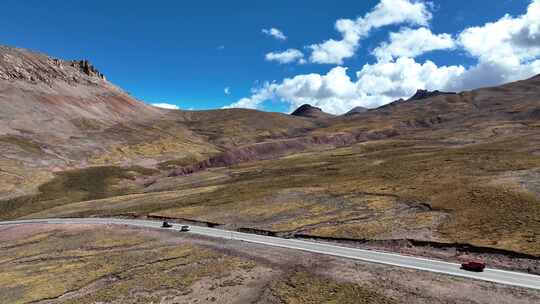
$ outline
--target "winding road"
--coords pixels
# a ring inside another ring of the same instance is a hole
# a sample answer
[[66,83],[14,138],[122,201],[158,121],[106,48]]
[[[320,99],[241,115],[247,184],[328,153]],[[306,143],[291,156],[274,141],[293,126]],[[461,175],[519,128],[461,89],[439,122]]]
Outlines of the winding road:
[[[196,226],[192,226],[190,233],[212,237],[229,239],[299,250],[322,254],[342,257],[364,261],[389,265],[451,275],[503,284],[540,290],[540,276],[517,272],[493,269],[486,269],[480,273],[465,271],[461,269],[459,264],[441,261],[376,251],[359,249],[293,239],[289,239],[236,232],[220,229]],[[0,222],[0,225],[29,224],[109,224],[126,225],[161,229],[161,222],[143,220],[108,218],[53,218],[49,219],[40,219],[9,221]],[[180,230],[180,224],[173,224],[172,230]]]

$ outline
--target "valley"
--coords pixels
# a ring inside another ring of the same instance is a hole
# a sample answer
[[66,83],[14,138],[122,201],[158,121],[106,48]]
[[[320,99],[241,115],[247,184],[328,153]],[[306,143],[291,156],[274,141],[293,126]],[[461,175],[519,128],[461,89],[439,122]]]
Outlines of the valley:
[[[490,260],[490,267],[540,274],[540,76],[499,86],[449,94],[419,90],[413,97],[373,109],[357,109],[344,115],[330,115],[306,104],[292,115],[243,109],[195,111],[167,110],[144,104],[111,83],[87,61],[67,61],[26,50],[1,46],[0,57],[0,220],[76,217],[106,217],[168,220],[237,231],[325,242],[459,262],[472,257]],[[313,289],[321,290],[320,298],[336,291],[346,304],[351,294],[364,293],[381,303],[394,303],[394,298],[405,293],[412,298],[410,286],[389,291],[359,287],[346,280],[315,276],[305,263],[292,273],[284,270],[289,264],[267,256],[264,263],[230,243],[217,251],[216,240],[190,240],[173,250],[169,242],[178,242],[155,232],[135,230],[134,243],[124,246],[110,227],[63,227],[58,229],[44,225],[22,231],[43,249],[10,238],[6,227],[0,238],[4,238],[10,256],[49,256],[45,239],[58,240],[60,248],[64,237],[80,243],[80,232],[97,241],[104,228],[114,239],[100,253],[89,247],[78,253],[76,269],[91,268],[113,250],[111,269],[73,282],[57,282],[59,287],[39,294],[23,290],[44,290],[41,276],[9,289],[12,298],[53,303],[58,296],[66,303],[74,299],[96,300],[117,299],[103,282],[115,282],[111,288],[132,292],[144,284],[151,294],[160,288],[133,279],[129,271],[141,272],[152,282],[159,276],[157,266],[184,270],[170,279],[192,291],[175,297],[190,297],[191,292],[200,292],[205,297],[215,297],[213,290],[192,290],[194,285],[212,283],[221,272],[239,273],[257,293],[244,296],[251,299],[298,299]],[[163,257],[163,261],[150,261],[140,255],[140,265],[123,265],[120,256],[132,256],[131,249],[138,246]],[[213,264],[207,256],[228,260],[232,253],[231,263]],[[17,267],[8,275],[19,278],[28,270]],[[216,270],[213,274],[190,263],[201,263]],[[423,303],[444,303],[433,294]],[[253,268],[264,284],[249,276]],[[0,266],[15,262],[7,255]],[[314,303],[306,298],[293,303]],[[275,280],[278,272],[287,282]],[[331,290],[319,289],[323,281]],[[0,291],[7,289],[5,279]]]

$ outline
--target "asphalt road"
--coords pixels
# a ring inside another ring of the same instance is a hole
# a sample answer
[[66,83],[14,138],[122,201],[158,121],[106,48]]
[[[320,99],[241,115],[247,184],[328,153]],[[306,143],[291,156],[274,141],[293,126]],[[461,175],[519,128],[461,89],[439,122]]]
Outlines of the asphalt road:
[[[461,270],[459,264],[390,253],[358,249],[292,239],[288,239],[236,232],[213,228],[191,226],[191,233],[201,235],[249,242],[293,249],[365,261],[445,274],[515,286],[536,289],[540,289],[540,276],[523,273],[492,269],[485,269],[484,272],[478,273]],[[141,220],[106,218],[68,218],[64,219],[45,219],[10,221],[0,222],[0,225],[13,224],[29,224],[36,223],[59,224],[75,224],[79,223],[94,224],[115,224],[154,228],[160,228],[161,222]],[[180,230],[180,224],[173,224],[172,230]]]

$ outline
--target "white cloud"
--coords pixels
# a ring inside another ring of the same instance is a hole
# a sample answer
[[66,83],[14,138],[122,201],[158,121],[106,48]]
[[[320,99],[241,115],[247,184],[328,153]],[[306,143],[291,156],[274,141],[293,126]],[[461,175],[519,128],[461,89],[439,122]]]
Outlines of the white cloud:
[[356,79],[352,80],[346,73],[347,69],[343,67],[336,67],[332,69],[325,75],[313,74],[298,75],[292,78],[286,78],[280,83],[268,83],[256,90],[250,98],[244,98],[231,106],[236,107],[260,108],[263,101],[270,99],[279,100],[288,103],[291,110],[305,103],[319,107],[328,113],[341,114],[357,106],[367,107],[371,108],[385,104],[396,99],[410,97],[418,89],[439,89],[446,86],[466,71],[463,66],[438,67],[430,61],[420,64],[410,58],[402,57],[393,62],[380,62],[372,65],[366,64],[361,70],[356,73]]
[[317,73],[296,76],[292,78],[284,79],[282,83],[266,83],[260,88],[254,90],[251,97],[242,99],[228,107],[236,107],[259,108],[263,101],[271,99],[275,99],[288,102],[291,110],[305,103],[308,103],[318,107],[322,107],[325,111],[332,113],[339,113],[350,110],[349,104],[356,104],[361,103],[357,90],[357,86],[346,73],[347,68],[339,67],[335,67],[325,75],[315,74]]
[[284,33],[280,30],[272,27],[273,28],[267,29],[262,29],[262,33],[263,33],[276,39],[281,40],[286,40],[287,38]]
[[276,85],[275,83],[271,83],[265,82],[262,88],[256,89],[252,89],[252,96],[248,98],[243,98],[231,104],[222,108],[239,108],[256,109],[260,108],[261,104],[266,100],[272,99],[274,94],[274,88]]
[[225,87],[224,90],[224,94],[226,95],[230,95],[231,94],[230,87]]
[[[261,108],[264,100],[276,100],[288,104],[291,110],[306,102],[321,108],[328,113],[341,114],[356,106],[371,107],[379,106],[400,98],[408,98],[418,89],[458,91],[503,83],[526,78],[540,73],[540,0],[532,0],[525,14],[516,17],[506,16],[497,21],[480,26],[464,29],[454,41],[451,36],[446,34],[434,34],[428,29],[423,27],[416,29],[405,28],[396,33],[390,34],[389,40],[378,47],[372,52],[377,58],[377,62],[365,65],[351,77],[345,67],[335,67],[325,74],[304,74],[285,79],[280,82],[265,83],[262,87],[252,90],[251,97],[244,98],[230,106],[238,107]],[[465,51],[477,61],[473,66],[465,67],[460,65],[438,66],[432,61],[417,62],[414,57],[435,49],[454,49]],[[345,35],[342,41],[351,40],[346,35],[352,31],[359,34],[357,21],[340,21],[339,27]],[[382,0],[376,9],[359,20],[371,20],[371,14],[391,2]],[[382,18],[381,20],[371,21],[374,25],[387,24],[395,17]],[[342,60],[348,51],[345,47],[337,57],[324,57]],[[429,20],[426,15],[412,20],[419,24],[421,20]]]
[[336,22],[335,27],[342,36],[341,40],[330,39],[322,43],[308,46],[312,51],[310,59],[313,63],[336,64],[342,64],[344,59],[352,57],[358,48],[361,39],[366,37],[370,32],[373,29],[393,24],[398,24],[407,23],[413,25],[427,25],[432,16],[428,9],[427,5],[421,1],[412,2],[408,0],[381,0],[379,4],[370,12],[365,15],[354,20],[348,19],[341,19]]
[[528,78],[540,73],[540,60],[535,60],[530,62],[518,65],[506,64],[502,62],[481,62],[467,69],[465,73],[448,84],[444,89],[451,91],[458,91],[474,89],[481,87],[492,86]]
[[473,88],[482,85],[493,85],[525,78],[540,73],[540,0],[534,0],[529,5],[525,14],[517,17],[506,15],[497,21],[488,23],[482,26],[472,27],[465,30],[458,37],[459,43],[470,55],[478,59],[478,64],[470,69],[469,76],[462,80],[461,87]]
[[180,109],[177,105],[165,103],[152,103],[151,105],[155,107],[167,109],[171,109],[178,110]]
[[[439,67],[431,61],[426,61],[422,64],[417,62],[413,58],[401,57],[396,60],[388,62],[378,62],[372,65],[366,64],[357,74],[357,81],[360,91],[372,96],[387,97],[391,100],[408,97],[414,94],[417,89],[427,89],[429,90],[444,89],[451,85],[454,81],[465,73],[466,69],[462,66],[443,66]],[[386,102],[376,102],[373,106],[379,106]]]
[[540,0],[535,0],[528,6],[527,13],[516,18],[507,15],[495,22],[485,24],[484,26],[468,28],[459,35],[459,41],[466,51],[483,62],[496,62],[503,61],[515,64],[535,58],[540,55]]
[[297,61],[300,63],[305,63],[305,60],[303,59],[304,55],[302,52],[296,49],[287,49],[286,51],[280,52],[273,52],[267,53],[264,58],[268,61],[275,61],[281,64],[284,64],[293,62]]
[[389,42],[384,42],[371,53],[380,61],[388,61],[398,57],[408,57],[413,58],[430,51],[438,50],[451,49],[455,48],[455,43],[451,35],[445,33],[436,35],[432,33],[430,29],[423,27],[416,29],[404,28],[397,32],[390,33],[390,37]]

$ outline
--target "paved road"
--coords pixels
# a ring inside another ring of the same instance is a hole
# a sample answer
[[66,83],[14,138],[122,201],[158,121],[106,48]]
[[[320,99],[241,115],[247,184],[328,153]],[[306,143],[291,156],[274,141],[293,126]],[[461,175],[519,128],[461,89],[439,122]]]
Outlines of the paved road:
[[[207,236],[237,240],[293,249],[366,261],[445,274],[481,280],[534,289],[540,289],[540,276],[523,273],[492,269],[487,269],[481,273],[468,272],[460,269],[459,264],[382,252],[358,249],[292,239],[288,239],[236,232],[213,228],[192,226],[190,233]],[[115,224],[154,228],[160,228],[161,222],[141,220],[106,218],[67,218],[65,219],[43,219],[0,222],[0,225],[11,224],[29,224],[36,223],[59,224],[75,224],[79,223],[96,224]],[[172,230],[180,230],[179,224],[175,224]]]

